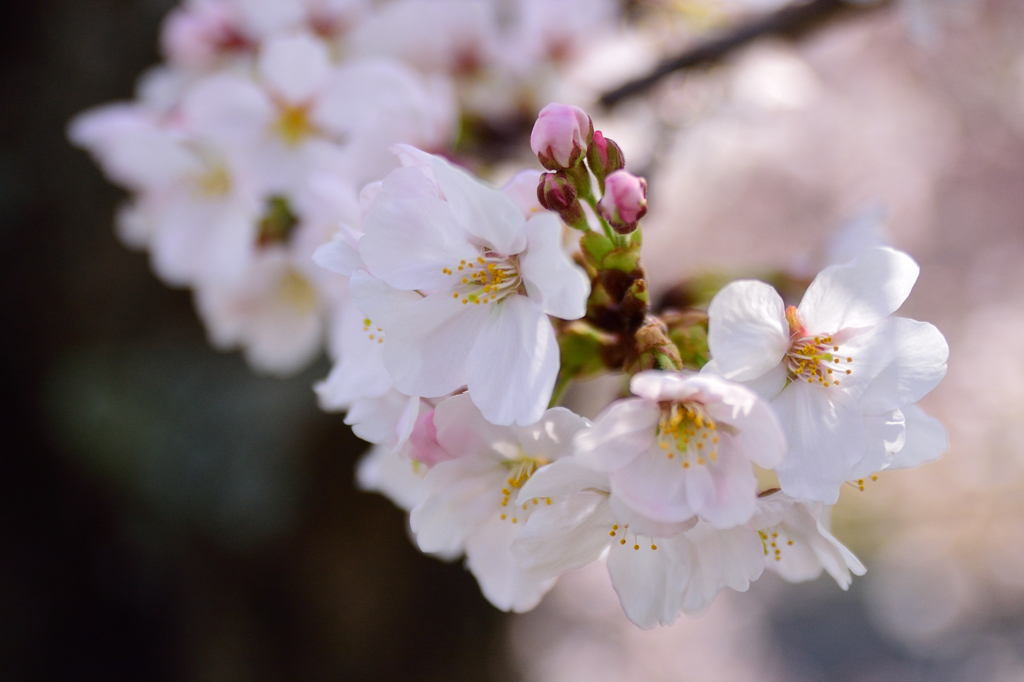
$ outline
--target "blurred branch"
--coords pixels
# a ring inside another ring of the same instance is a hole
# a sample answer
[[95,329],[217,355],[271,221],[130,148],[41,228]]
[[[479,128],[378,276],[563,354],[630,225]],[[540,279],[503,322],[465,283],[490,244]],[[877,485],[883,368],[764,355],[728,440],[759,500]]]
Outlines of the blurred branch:
[[718,36],[697,44],[679,55],[663,62],[648,75],[629,82],[601,96],[599,102],[602,106],[611,107],[626,99],[649,89],[666,76],[680,70],[716,62],[749,43],[764,36],[774,36],[796,39],[821,28],[841,16],[864,13],[890,4],[892,0],[879,0],[870,4],[854,4],[845,0],[811,0],[807,2],[787,6],[779,10],[737,26]]

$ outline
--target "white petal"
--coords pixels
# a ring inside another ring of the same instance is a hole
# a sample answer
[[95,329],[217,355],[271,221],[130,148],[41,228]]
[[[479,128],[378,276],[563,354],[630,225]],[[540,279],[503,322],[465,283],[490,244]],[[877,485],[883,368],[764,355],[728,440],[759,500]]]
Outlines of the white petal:
[[696,615],[708,608],[717,594],[726,587],[742,592],[747,590],[751,582],[757,579],[764,570],[763,548],[756,532],[746,527],[741,527],[724,530],[715,529],[702,523],[684,535],[692,545],[691,551],[694,561],[690,580],[686,588],[682,607],[688,614]]
[[431,468],[424,479],[424,500],[410,513],[410,524],[420,550],[426,552],[451,554],[463,551],[469,535],[499,513],[502,489],[505,479],[505,469],[491,459],[476,457],[464,457],[440,463]]
[[[420,198],[431,198],[443,200],[429,167],[413,166],[399,168],[390,172],[379,185],[379,190],[372,203],[382,200],[396,200]],[[373,196],[373,185],[369,185],[363,189],[363,193]],[[368,202],[372,201],[367,197],[362,197],[361,201]]]
[[906,254],[887,247],[878,247],[866,251],[850,264],[828,266],[818,274],[807,290],[798,308],[800,319],[809,334],[830,334],[845,329],[871,326],[897,310],[908,296],[919,274],[919,266]]
[[784,303],[774,288],[763,282],[744,280],[731,283],[718,292],[709,304],[708,313],[709,317],[708,346],[720,374],[726,378],[737,381],[753,380],[771,370],[782,361],[789,344],[789,328],[786,320]]
[[936,460],[949,451],[949,443],[945,428],[939,420],[928,415],[915,404],[902,409],[905,419],[906,432],[904,445],[894,457],[887,468],[892,470],[910,468]]
[[326,45],[308,35],[299,34],[287,36],[275,36],[265,43],[260,53],[258,67],[261,75],[269,86],[290,105],[301,105],[311,99],[327,78],[330,68],[330,59]]
[[399,432],[402,428],[402,423],[417,406],[418,400],[392,390],[380,396],[355,399],[348,407],[345,423],[351,426],[354,433],[360,438],[369,442],[394,448],[398,446],[401,439]]
[[[755,379],[744,382],[746,386],[766,400],[769,401],[774,400],[786,385],[788,378],[788,371],[785,363],[781,362],[766,373]],[[701,373],[705,374],[703,367]]]
[[439,397],[452,392],[466,384],[466,366],[471,350],[487,320],[488,311],[485,306],[463,306],[443,292],[429,296],[406,307],[403,315],[388,328],[384,348],[384,362],[397,388],[405,394],[427,397]]
[[264,92],[252,82],[230,73],[224,73],[205,78],[199,81],[186,92],[181,105],[184,122],[192,133],[220,142],[247,146],[262,138],[274,117],[274,107]]
[[609,534],[614,521],[608,508],[606,495],[595,492],[583,492],[539,506],[533,511],[518,538],[512,545],[512,552],[520,566],[533,575],[555,577],[566,571],[586,565],[597,559],[612,539]]
[[382,360],[382,332],[371,323],[365,324],[366,318],[353,306],[347,306],[340,314],[340,344],[341,356],[326,380],[315,387],[322,408],[329,410],[346,409],[351,402],[359,398],[380,396],[392,388],[393,384]]
[[359,243],[359,251],[369,271],[392,286],[401,289],[416,289],[429,292],[445,289],[451,291],[455,275],[446,274],[445,268],[455,270],[461,260],[472,260],[479,255],[479,251],[452,229],[452,217],[445,203],[435,198],[380,199],[366,218],[364,225],[365,234]]
[[772,404],[787,436],[789,451],[776,470],[783,491],[794,497],[833,504],[838,500],[841,483],[849,479],[849,473],[863,456],[867,445],[863,415],[855,401],[842,391],[796,382],[788,386]]
[[387,497],[397,506],[406,511],[412,510],[421,500],[423,492],[423,479],[427,470],[425,466],[404,457],[386,447],[377,445],[373,447],[358,463],[356,471],[357,486],[362,490],[379,492]]
[[612,493],[633,509],[653,520],[666,523],[679,523],[698,515],[717,527],[730,527],[746,522],[754,512],[757,488],[757,482],[748,459],[739,451],[729,435],[723,432],[720,439],[717,461],[704,460],[704,464],[697,464],[691,456],[688,468],[683,468],[679,458],[669,459],[660,448],[654,448],[640,455],[624,468],[610,475]]
[[523,170],[518,173],[500,190],[516,204],[527,220],[546,210],[540,205],[537,192],[540,179],[541,171],[535,170]]
[[682,522],[676,522],[668,523],[654,520],[630,507],[615,495],[611,495],[608,501],[612,515],[619,525],[629,532],[619,535],[619,543],[626,535],[653,538],[669,538],[690,530],[698,523],[698,519],[694,517]]
[[586,312],[587,301],[590,291],[590,282],[583,270],[574,264],[562,248],[561,241],[563,228],[560,219],[552,213],[543,213],[529,220],[526,225],[528,243],[526,249],[520,256],[520,270],[528,295],[539,304],[547,314],[566,320],[580,319]]
[[339,231],[334,236],[331,241],[318,247],[312,256],[313,260],[317,265],[330,271],[346,276],[351,276],[364,267],[357,246],[350,241],[349,236],[343,231]]
[[[822,366],[835,370],[833,375],[827,375],[827,379],[837,383],[842,391],[859,400],[875,378],[889,365],[893,362],[895,341],[892,326],[887,319],[870,328],[840,334],[832,341],[839,346],[837,351],[832,351],[832,363],[822,362]],[[887,411],[884,407],[874,412]]]
[[486,418],[496,424],[531,424],[539,420],[550,401],[559,366],[559,348],[549,319],[529,298],[514,294],[499,303],[487,305],[487,316],[466,362],[465,373],[469,393]]
[[150,246],[150,255],[153,268],[160,278],[172,285],[193,285],[200,281],[221,284],[236,283],[245,277],[252,258],[252,246],[255,241],[255,217],[241,207],[220,203],[197,203],[185,200],[174,201],[160,212]]
[[888,345],[891,359],[888,364],[879,370],[860,398],[861,405],[866,413],[875,414],[907,406],[918,401],[936,387],[946,375],[949,348],[941,332],[931,324],[903,318],[889,318],[878,324],[872,332],[880,342]]
[[404,316],[408,307],[422,300],[423,296],[416,292],[397,289],[361,269],[353,274],[350,281],[350,293],[356,308],[369,318],[374,326],[378,326],[386,332],[400,319]]
[[586,490],[607,492],[610,488],[607,475],[582,467],[573,459],[561,459],[538,469],[521,488],[519,496],[525,500],[537,498],[558,497],[568,497]]
[[[781,545],[777,560],[770,555],[765,558],[767,566],[788,581],[799,582],[814,579],[825,569],[843,590],[847,589],[852,581],[850,574],[863,575],[866,570],[860,562],[850,551],[831,535],[825,527],[818,521],[805,504],[782,495],[777,494],[766,498],[765,505],[774,507],[781,512],[782,520],[777,526],[781,536],[793,541],[792,545]],[[780,542],[784,538],[780,537],[775,540]]]
[[573,440],[576,434],[590,426],[589,421],[564,407],[556,407],[546,411],[540,420],[527,426],[513,426],[511,430],[516,434],[522,453],[530,457],[539,457],[552,461],[572,454]]
[[645,370],[634,375],[630,380],[630,390],[633,394],[655,402],[670,401],[680,401],[688,399],[696,395],[701,389],[702,384],[693,380],[697,377],[691,373],[668,372],[657,370]]
[[701,375],[694,383],[701,385],[705,408],[712,419],[731,426],[734,433],[720,435],[729,435],[729,445],[738,449],[739,455],[765,468],[775,468],[784,457],[787,447],[784,433],[774,412],[766,401],[746,387],[718,380],[714,377]]
[[577,435],[574,441],[575,456],[582,465],[595,471],[610,472],[620,469],[629,464],[636,456],[650,448],[655,443],[657,427],[661,413],[657,403],[641,398],[615,401],[597,417],[592,428]]
[[[609,477],[613,495],[635,511],[658,522],[675,523],[686,521],[697,513],[691,504],[687,490],[689,472],[683,469],[679,458],[669,459],[660,448],[652,447],[630,461],[628,465],[611,473]],[[706,471],[694,472],[697,477],[706,476]]]
[[391,152],[398,157],[399,161],[403,167],[417,167],[423,169],[423,172],[431,179],[436,190],[436,181],[433,180],[432,161],[433,155],[419,149],[411,145],[398,143],[389,148]]
[[230,5],[237,5],[241,18],[244,22],[247,33],[260,37],[276,34],[296,26],[304,19],[303,3],[299,0],[236,0]]
[[499,255],[508,256],[520,253],[526,248],[527,242],[524,219],[516,204],[499,191],[486,186],[463,171],[455,168],[439,157],[434,157],[432,161],[434,176],[449,206],[452,215],[465,231],[477,237]]
[[882,415],[865,416],[865,430],[867,445],[866,451],[861,461],[851,469],[849,480],[854,481],[867,478],[884,469],[888,468],[895,454],[904,447],[906,430],[904,415],[899,409]]
[[505,611],[523,612],[534,608],[543,596],[554,585],[554,577],[536,578],[521,568],[512,554],[511,547],[523,526],[524,519],[520,519],[517,523],[495,516],[468,537],[466,545],[467,566],[477,579],[484,595],[494,606]]
[[510,429],[492,424],[486,420],[467,394],[461,394],[443,400],[435,409],[433,420],[438,443],[453,457],[478,456],[490,455],[498,461],[515,452],[519,445],[515,441],[515,435]]
[[[623,609],[630,620],[639,627],[649,629],[659,625],[669,625],[677,619],[682,605],[683,592],[690,578],[693,559],[691,547],[681,534],[675,538],[656,540],[657,549],[651,550],[651,541],[622,545],[616,542],[612,543],[607,562],[609,573]],[[633,550],[634,544],[639,544],[639,549]]]

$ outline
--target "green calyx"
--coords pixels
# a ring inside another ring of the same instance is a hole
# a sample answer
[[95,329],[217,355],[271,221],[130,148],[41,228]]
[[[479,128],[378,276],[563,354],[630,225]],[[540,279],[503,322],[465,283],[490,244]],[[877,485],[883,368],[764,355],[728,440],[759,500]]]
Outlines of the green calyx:
[[613,270],[628,274],[635,272],[639,266],[642,237],[641,231],[637,230],[623,240],[624,244],[618,244],[606,235],[595,232],[591,232],[584,235],[581,240],[581,247],[588,264],[596,270]]

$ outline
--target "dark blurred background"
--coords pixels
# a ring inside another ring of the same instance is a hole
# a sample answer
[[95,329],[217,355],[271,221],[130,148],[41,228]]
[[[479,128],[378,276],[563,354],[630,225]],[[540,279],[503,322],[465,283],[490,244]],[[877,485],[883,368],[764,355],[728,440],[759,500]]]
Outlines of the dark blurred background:
[[420,555],[408,541],[403,514],[383,498],[354,490],[352,469],[365,445],[352,436],[340,417],[318,411],[310,385],[328,371],[325,361],[290,381],[256,378],[237,354],[220,354],[209,348],[187,292],[167,289],[152,276],[145,255],[126,250],[113,233],[111,220],[124,194],[105,181],[89,157],[65,142],[65,124],[76,112],[107,101],[130,98],[137,74],[158,61],[158,23],[173,4],[170,0],[5,0],[0,25],[0,368],[4,397],[0,428],[0,680],[411,680],[504,679],[507,669],[501,615],[487,605],[468,572]]

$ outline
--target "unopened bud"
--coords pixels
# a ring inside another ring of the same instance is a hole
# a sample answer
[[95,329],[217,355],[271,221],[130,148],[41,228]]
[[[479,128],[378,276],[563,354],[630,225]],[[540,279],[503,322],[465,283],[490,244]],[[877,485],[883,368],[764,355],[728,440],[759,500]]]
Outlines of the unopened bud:
[[636,230],[640,219],[647,214],[647,202],[646,198],[647,184],[645,179],[631,174],[623,170],[619,170],[610,174],[605,181],[605,192],[597,206],[598,212],[618,234],[629,234]]
[[603,188],[605,178],[610,174],[623,168],[625,164],[622,151],[618,144],[607,138],[599,131],[595,131],[592,143],[588,149],[587,160],[589,167]]
[[540,181],[537,188],[537,196],[540,203],[543,207],[549,210],[560,212],[568,208],[577,201],[577,191],[573,183],[561,172],[549,172],[541,174]]
[[588,114],[577,106],[552,103],[544,107],[539,114],[531,135],[531,147],[544,167],[550,170],[562,170],[575,167],[585,156],[594,134],[593,124]]
[[543,173],[537,188],[537,196],[540,203],[546,209],[557,212],[565,223],[578,229],[586,230],[586,218],[578,199],[577,189],[572,181],[568,178],[563,171]]

